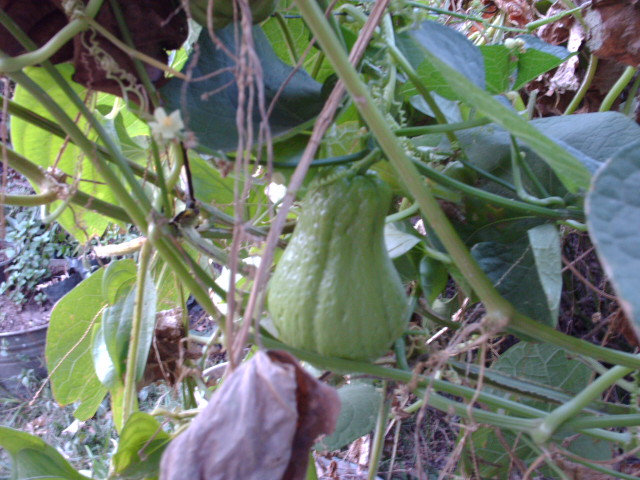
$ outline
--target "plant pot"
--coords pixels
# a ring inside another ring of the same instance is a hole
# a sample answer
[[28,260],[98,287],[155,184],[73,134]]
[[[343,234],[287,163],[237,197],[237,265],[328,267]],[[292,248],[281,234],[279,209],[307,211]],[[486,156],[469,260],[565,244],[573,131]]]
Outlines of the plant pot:
[[46,377],[47,373],[44,356],[47,331],[48,325],[43,325],[30,329],[17,332],[10,332],[0,333],[0,395],[4,394],[3,390],[14,396],[26,398],[33,394],[33,391],[22,383],[20,378],[24,371],[31,369],[37,378],[41,379]]

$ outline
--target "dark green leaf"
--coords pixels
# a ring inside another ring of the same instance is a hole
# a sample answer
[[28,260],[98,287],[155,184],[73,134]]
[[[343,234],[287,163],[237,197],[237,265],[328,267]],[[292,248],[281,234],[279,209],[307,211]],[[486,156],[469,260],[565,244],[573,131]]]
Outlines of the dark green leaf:
[[525,50],[522,54],[516,51],[513,53],[518,56],[518,70],[516,79],[512,89],[517,90],[540,75],[558,66],[574,54],[562,47],[548,44],[535,35],[521,35],[515,38],[521,39],[525,41]]
[[[591,378],[591,371],[585,364],[569,357],[568,352],[552,345],[535,343],[520,342],[501,354],[497,361],[492,365],[491,369],[520,379],[529,380],[558,389],[569,395],[574,395],[587,386]],[[550,410],[554,406],[548,402],[539,402],[527,401],[527,404],[543,410]]]
[[[591,370],[580,361],[570,358],[567,352],[552,345],[521,342],[502,354],[490,369],[517,379],[529,380],[541,385],[546,385],[567,395],[572,396],[579,392],[587,386],[591,378]],[[528,467],[538,456],[538,452],[533,450],[520,434],[505,430],[500,431],[503,444],[493,429],[481,428],[472,433],[472,444],[465,448],[474,448],[481,478],[507,478],[512,468],[512,455],[516,455]],[[612,445],[608,442],[594,439],[585,435],[574,438],[575,432],[559,432],[553,439],[559,442],[570,439],[565,447],[582,457],[597,460],[606,460],[611,458]],[[551,402],[522,398],[515,398],[531,406],[548,411],[555,407]],[[489,388],[489,392],[504,396],[502,391]],[[552,475],[545,468],[545,473]]]
[[[575,157],[574,153],[543,134],[522,117],[488,93],[446,61],[428,49],[423,48],[418,51],[446,78],[448,85],[456,98],[462,101],[470,108],[474,108],[496,123],[509,131],[520,140],[531,147],[553,170],[569,192],[575,193],[581,188],[587,188],[590,178],[587,168]],[[484,83],[484,70],[481,78]]]
[[[586,167],[589,172],[593,173],[620,148],[640,138],[640,127],[632,120],[617,112],[604,112],[534,119],[531,124],[544,134],[556,140],[558,144],[563,146]],[[470,161],[482,169],[495,174],[509,182],[513,181],[510,163],[510,138],[507,130],[494,126],[486,126],[458,132],[458,138]],[[527,161],[538,178],[551,195],[565,196],[567,191],[541,157],[527,145],[520,145]],[[506,191],[499,191],[501,195],[514,195]],[[531,185],[527,183],[527,189],[531,191]]]
[[438,296],[445,289],[448,279],[448,272],[443,263],[425,255],[420,262],[419,271],[419,275],[420,285],[425,296],[429,304],[432,304]]
[[558,233],[552,225],[541,225],[528,231],[528,238],[508,244],[495,242],[485,242],[476,244],[472,249],[472,253],[502,295],[508,300],[521,312],[547,325],[555,326],[557,322],[561,286],[560,251]]
[[640,237],[638,233],[640,222],[640,140],[617,151],[597,174],[587,198],[587,220],[590,234],[604,268],[619,298],[619,302],[635,329],[636,335],[640,338],[640,270],[638,266],[640,258]]
[[[479,49],[474,45],[460,32],[434,21],[425,21],[417,29],[398,35],[397,41],[399,47],[417,72],[424,85],[431,90],[448,99],[458,99],[457,95],[448,81],[442,74],[424,55],[425,50],[430,52],[442,61],[459,72],[481,89],[485,89],[485,70],[483,57]],[[414,86],[408,86],[402,91],[407,96],[411,96],[417,93]]]
[[[450,100],[446,99],[435,93],[432,94],[433,99],[440,109],[444,116],[447,122],[453,123],[462,121],[463,119],[460,110],[460,106],[458,101]],[[410,98],[410,102],[413,107],[420,112],[435,119],[435,114],[421,95],[415,95]]]
[[[200,145],[212,150],[230,151],[237,148],[238,138],[236,115],[238,104],[238,89],[232,72],[236,67],[236,62],[214,44],[207,32],[203,30],[189,64],[188,68],[193,78],[204,79],[186,84],[183,80],[174,77],[160,90],[168,111],[180,109],[187,128],[194,133]],[[269,117],[269,125],[273,136],[277,137],[301,126],[317,115],[322,107],[323,101],[320,94],[321,86],[302,70],[298,70],[289,78],[294,70],[279,59],[261,28],[254,26],[253,33],[256,55],[262,62],[266,108],[279,92],[278,99]],[[222,43],[232,52],[237,53],[236,29],[232,26],[216,31],[217,41]],[[259,130],[260,114],[256,107],[253,116],[255,135]],[[279,90],[287,81],[283,91]]]

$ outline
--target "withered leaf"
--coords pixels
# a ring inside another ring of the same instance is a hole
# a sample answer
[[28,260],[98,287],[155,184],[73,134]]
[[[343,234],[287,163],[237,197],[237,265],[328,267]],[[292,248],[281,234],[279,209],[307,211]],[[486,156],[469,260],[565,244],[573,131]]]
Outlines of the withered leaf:
[[[142,83],[129,55],[102,36],[91,30],[74,37],[50,59],[54,64],[73,60],[76,70],[73,79],[85,87],[123,96],[122,85],[133,89]],[[188,32],[186,17],[179,0],[117,0],[135,49],[163,63],[167,62],[166,50],[177,49],[186,39]],[[68,23],[61,0],[0,0],[0,8],[39,46],[44,45],[48,40]],[[105,29],[125,43],[124,38],[113,11],[111,1],[107,0],[103,4],[95,19]],[[11,56],[18,55],[27,51],[4,27],[0,26],[0,49]],[[161,82],[164,77],[162,70],[145,64],[146,71],[153,82]],[[105,72],[104,66],[113,71]]]
[[[68,23],[67,19],[58,2],[47,0],[0,0],[0,7],[29,37],[38,47],[43,45],[56,33]],[[8,55],[13,56],[26,52],[26,50],[19,41],[14,38],[4,26],[0,24],[0,49]],[[55,63],[71,60],[73,53],[73,43],[69,42],[50,59]]]
[[340,403],[335,390],[319,382],[300,367],[295,358],[286,352],[272,351],[258,353],[229,376],[185,432],[172,441],[162,457],[160,480],[179,480],[187,478],[191,480],[226,480],[230,479],[257,480],[297,480],[305,478],[310,448],[319,435],[331,433],[335,429]]
[[594,0],[591,9],[585,14],[584,18],[589,28],[588,45],[595,55],[601,58],[612,59],[625,64],[636,67],[640,64],[640,15],[640,3],[636,0],[613,1],[607,0]]

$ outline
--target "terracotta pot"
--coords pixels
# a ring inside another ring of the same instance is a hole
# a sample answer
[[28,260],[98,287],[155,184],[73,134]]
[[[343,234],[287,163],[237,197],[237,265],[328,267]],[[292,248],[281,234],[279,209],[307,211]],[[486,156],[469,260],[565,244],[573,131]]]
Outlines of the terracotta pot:
[[25,331],[0,333],[0,395],[4,394],[3,390],[15,396],[26,398],[34,393],[22,384],[19,377],[24,370],[33,369],[37,378],[45,378],[47,374],[44,356],[45,345],[48,325],[42,325]]

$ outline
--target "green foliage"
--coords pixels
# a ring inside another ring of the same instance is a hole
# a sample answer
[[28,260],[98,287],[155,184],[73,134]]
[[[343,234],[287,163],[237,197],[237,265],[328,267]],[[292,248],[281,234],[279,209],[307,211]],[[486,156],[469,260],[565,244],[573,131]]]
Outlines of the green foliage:
[[[244,43],[237,25],[217,30],[214,40],[204,28],[195,44],[184,46],[190,57],[183,76],[169,75],[163,87],[146,92],[154,107],[158,101],[168,110],[152,116],[107,95],[93,96],[72,81],[70,64],[54,67],[91,112],[85,116],[50,74],[42,59],[20,72],[6,67],[18,85],[10,107],[12,145],[6,145],[8,163],[29,175],[38,192],[59,194],[49,210],[65,207],[59,218],[64,229],[83,242],[106,231],[110,209],[117,207],[136,223],[134,232],[146,237],[139,259],[117,260],[95,272],[60,301],[52,312],[46,350],[53,394],[59,404],[76,404],[76,418],[91,418],[109,392],[112,417],[120,438],[110,471],[121,478],[157,478],[160,458],[173,428],[183,422],[182,412],[138,412],[135,383],[142,380],[159,310],[174,309],[180,327],[188,327],[185,309],[190,293],[221,329],[203,342],[208,350],[221,341],[234,366],[245,354],[248,329],[264,312],[259,311],[272,256],[279,260],[268,291],[268,311],[285,346],[266,333],[262,343],[292,350],[301,360],[331,365],[336,372],[368,375],[431,389],[422,401],[445,412],[455,412],[464,428],[471,427],[458,475],[507,478],[515,465],[529,467],[546,449],[566,448],[589,461],[610,459],[613,449],[630,450],[640,417],[626,398],[638,396],[638,385],[621,378],[639,363],[637,357],[556,332],[562,291],[561,244],[565,225],[588,229],[626,313],[640,332],[636,294],[639,284],[634,226],[640,224],[636,198],[640,126],[616,111],[529,120],[522,102],[504,96],[569,59],[570,52],[498,22],[471,41],[465,30],[488,22],[419,2],[393,2],[355,70],[346,57],[372,13],[370,2],[338,2],[328,22],[316,7],[328,2],[282,1],[279,16],[252,28],[252,42]],[[7,270],[10,279],[0,288],[19,299],[30,294],[50,257],[67,254],[55,227],[45,232],[26,214],[8,220],[7,238],[19,244],[26,257]],[[338,389],[343,404],[337,430],[319,448],[340,448],[373,429],[382,398],[374,387],[355,383]],[[0,443],[14,458],[14,478],[43,475],[83,479],[51,447],[26,434],[4,428]],[[160,367],[175,369],[185,409],[212,393],[201,372],[208,365],[206,356],[198,364],[189,357],[185,338],[176,335],[180,350]],[[350,91],[332,119],[304,181],[297,170],[319,110],[338,79]],[[358,162],[350,172],[374,168],[387,185],[363,175],[326,180],[317,165]],[[186,125],[170,139],[153,138],[148,124],[177,110]],[[299,203],[269,199],[273,168],[285,174]],[[493,360],[475,354],[506,331],[522,340]],[[606,401],[590,382],[597,371],[600,384],[613,371],[622,400]],[[51,122],[58,107],[84,132],[70,137]],[[76,189],[109,203],[79,207],[68,203]],[[394,344],[398,368],[369,362]],[[275,164],[262,168],[271,150],[257,140],[269,127]],[[28,80],[33,80],[51,95],[54,106],[40,100]],[[453,14],[461,21],[454,30],[434,14]],[[285,235],[277,239],[269,229],[281,226],[279,212],[286,214]],[[558,476],[559,464],[550,461],[538,473]],[[195,192],[180,176],[188,159]],[[28,57],[0,59],[0,67],[30,61]],[[197,210],[190,224],[178,220],[181,210]],[[400,337],[409,317],[417,333]],[[544,435],[536,435],[549,419],[560,418]],[[298,407],[313,404],[301,389]],[[257,272],[249,262],[259,255],[263,260]],[[405,312],[409,291],[416,311]],[[231,309],[224,324],[218,308]],[[284,255],[271,249],[289,243]],[[66,174],[50,176],[54,167]],[[206,15],[200,4],[195,15]]]
[[[167,110],[181,109],[186,102],[189,113],[187,126],[195,135],[201,147],[213,152],[234,150],[237,146],[239,136],[237,132],[236,113],[238,106],[238,89],[234,82],[232,71],[226,71],[235,66],[234,60],[216,46],[205,31],[199,38],[197,53],[194,52],[192,62],[188,67],[195,77],[205,77],[206,81],[190,83],[185,87],[184,82],[178,79],[172,79],[161,90]],[[269,125],[274,138],[301,128],[317,114],[322,106],[322,99],[320,95],[320,85],[309,77],[307,73],[301,70],[294,71],[278,59],[265,35],[259,27],[255,27],[253,31],[256,53],[262,63],[265,100],[267,105],[275,99],[278,92],[278,98],[273,110],[269,116]],[[232,25],[216,33],[218,37],[231,51],[236,51],[235,31]],[[253,128],[257,135],[262,114],[256,109],[250,113],[253,121]],[[218,92],[210,97],[209,92]],[[220,72],[216,75],[210,75],[214,72]],[[283,91],[279,91],[284,83]]]
[[5,239],[13,244],[11,248],[5,250],[6,257],[14,259],[8,266],[4,267],[5,279],[0,285],[0,294],[7,294],[9,298],[18,304],[24,304],[32,298],[41,304],[45,302],[47,298],[43,292],[36,293],[35,287],[51,276],[48,268],[50,260],[72,255],[75,249],[74,242],[70,242],[68,236],[55,224],[47,227],[40,220],[36,209],[20,209],[6,217],[7,227]]
[[560,242],[558,233],[554,226],[548,224],[529,229],[526,237],[512,243],[484,242],[474,245],[472,252],[480,265],[487,273],[500,293],[514,304],[518,310],[548,325],[555,326],[557,322],[562,284]]
[[322,439],[314,448],[321,451],[330,451],[339,450],[355,440],[371,432],[375,428],[377,414],[382,402],[382,395],[372,384],[356,383],[343,386],[338,389],[341,405],[340,415],[334,433]]
[[[92,162],[80,148],[18,117],[13,117],[12,122],[12,133],[13,145],[16,151],[44,169],[54,166],[71,178],[78,179],[75,187],[100,199],[118,204],[113,191],[102,184],[101,177]],[[86,242],[96,235],[101,236],[109,222],[107,218],[95,212],[77,206],[73,210],[67,208],[58,219],[63,228],[79,241]],[[33,66],[28,71],[30,77],[54,98],[67,115],[73,119],[79,116],[78,110],[45,69]],[[14,97],[14,101],[32,112],[49,119],[53,119],[45,106],[25,89],[18,85]],[[89,94],[86,89],[70,80],[74,69],[68,63],[57,67],[60,73],[77,94],[85,97]],[[95,139],[96,134],[88,129],[87,120],[80,119],[78,126],[87,133],[88,138]],[[46,189],[47,185],[33,184],[37,192]],[[60,203],[56,202],[51,206],[52,210],[58,207]],[[94,110],[94,114],[99,116],[98,112]],[[111,97],[112,105],[115,97]]]
[[[549,387],[557,393],[562,393],[569,398],[578,393],[589,384],[592,374],[587,366],[576,360],[569,358],[567,352],[552,346],[522,342],[512,347],[501,355],[499,359],[495,361],[490,370],[495,371],[515,379],[535,382],[537,385]],[[467,448],[468,452],[473,451],[479,470],[475,471],[470,460],[470,452],[465,456],[468,472],[473,471],[484,478],[504,478],[512,468],[512,454],[520,459],[527,466],[539,456],[541,451],[525,437],[509,431],[502,431],[498,434],[494,429],[483,427],[472,433],[472,442]],[[556,441],[565,442],[568,449],[584,458],[600,461],[605,461],[611,458],[612,446],[610,442],[599,440],[586,436],[570,438],[576,432],[567,431],[558,433]],[[554,405],[548,400],[533,400],[525,396],[519,399],[524,403],[539,409],[550,411]],[[547,475],[554,476],[554,471],[546,468]],[[500,390],[490,389],[498,395],[505,395]]]
[[70,480],[80,480],[88,478],[78,473],[56,449],[50,446],[36,436],[4,427],[0,427],[0,445],[11,454],[13,462],[12,478],[18,480],[31,478],[52,479],[64,478]]
[[75,415],[82,420],[89,418],[94,414],[107,392],[96,375],[91,353],[92,331],[100,322],[100,314],[106,303],[102,299],[102,280],[105,269],[100,269],[81,283],[58,302],[52,312],[47,337],[46,356],[53,393],[57,401],[63,405],[79,402]]
[[640,207],[637,200],[637,194],[640,183],[639,174],[640,168],[639,141],[625,146],[614,153],[595,177],[592,187],[587,198],[588,218],[589,227],[595,245],[604,267],[620,297],[620,303],[635,329],[636,335],[640,336],[640,303],[637,293],[640,286],[640,275],[637,268],[639,255],[637,237],[634,227],[640,219]]
[[155,418],[142,412],[136,412],[129,418],[122,431],[117,451],[114,456],[113,461],[115,473],[121,478],[158,478],[160,459],[164,449],[171,439],[170,435],[163,431],[161,426]]

